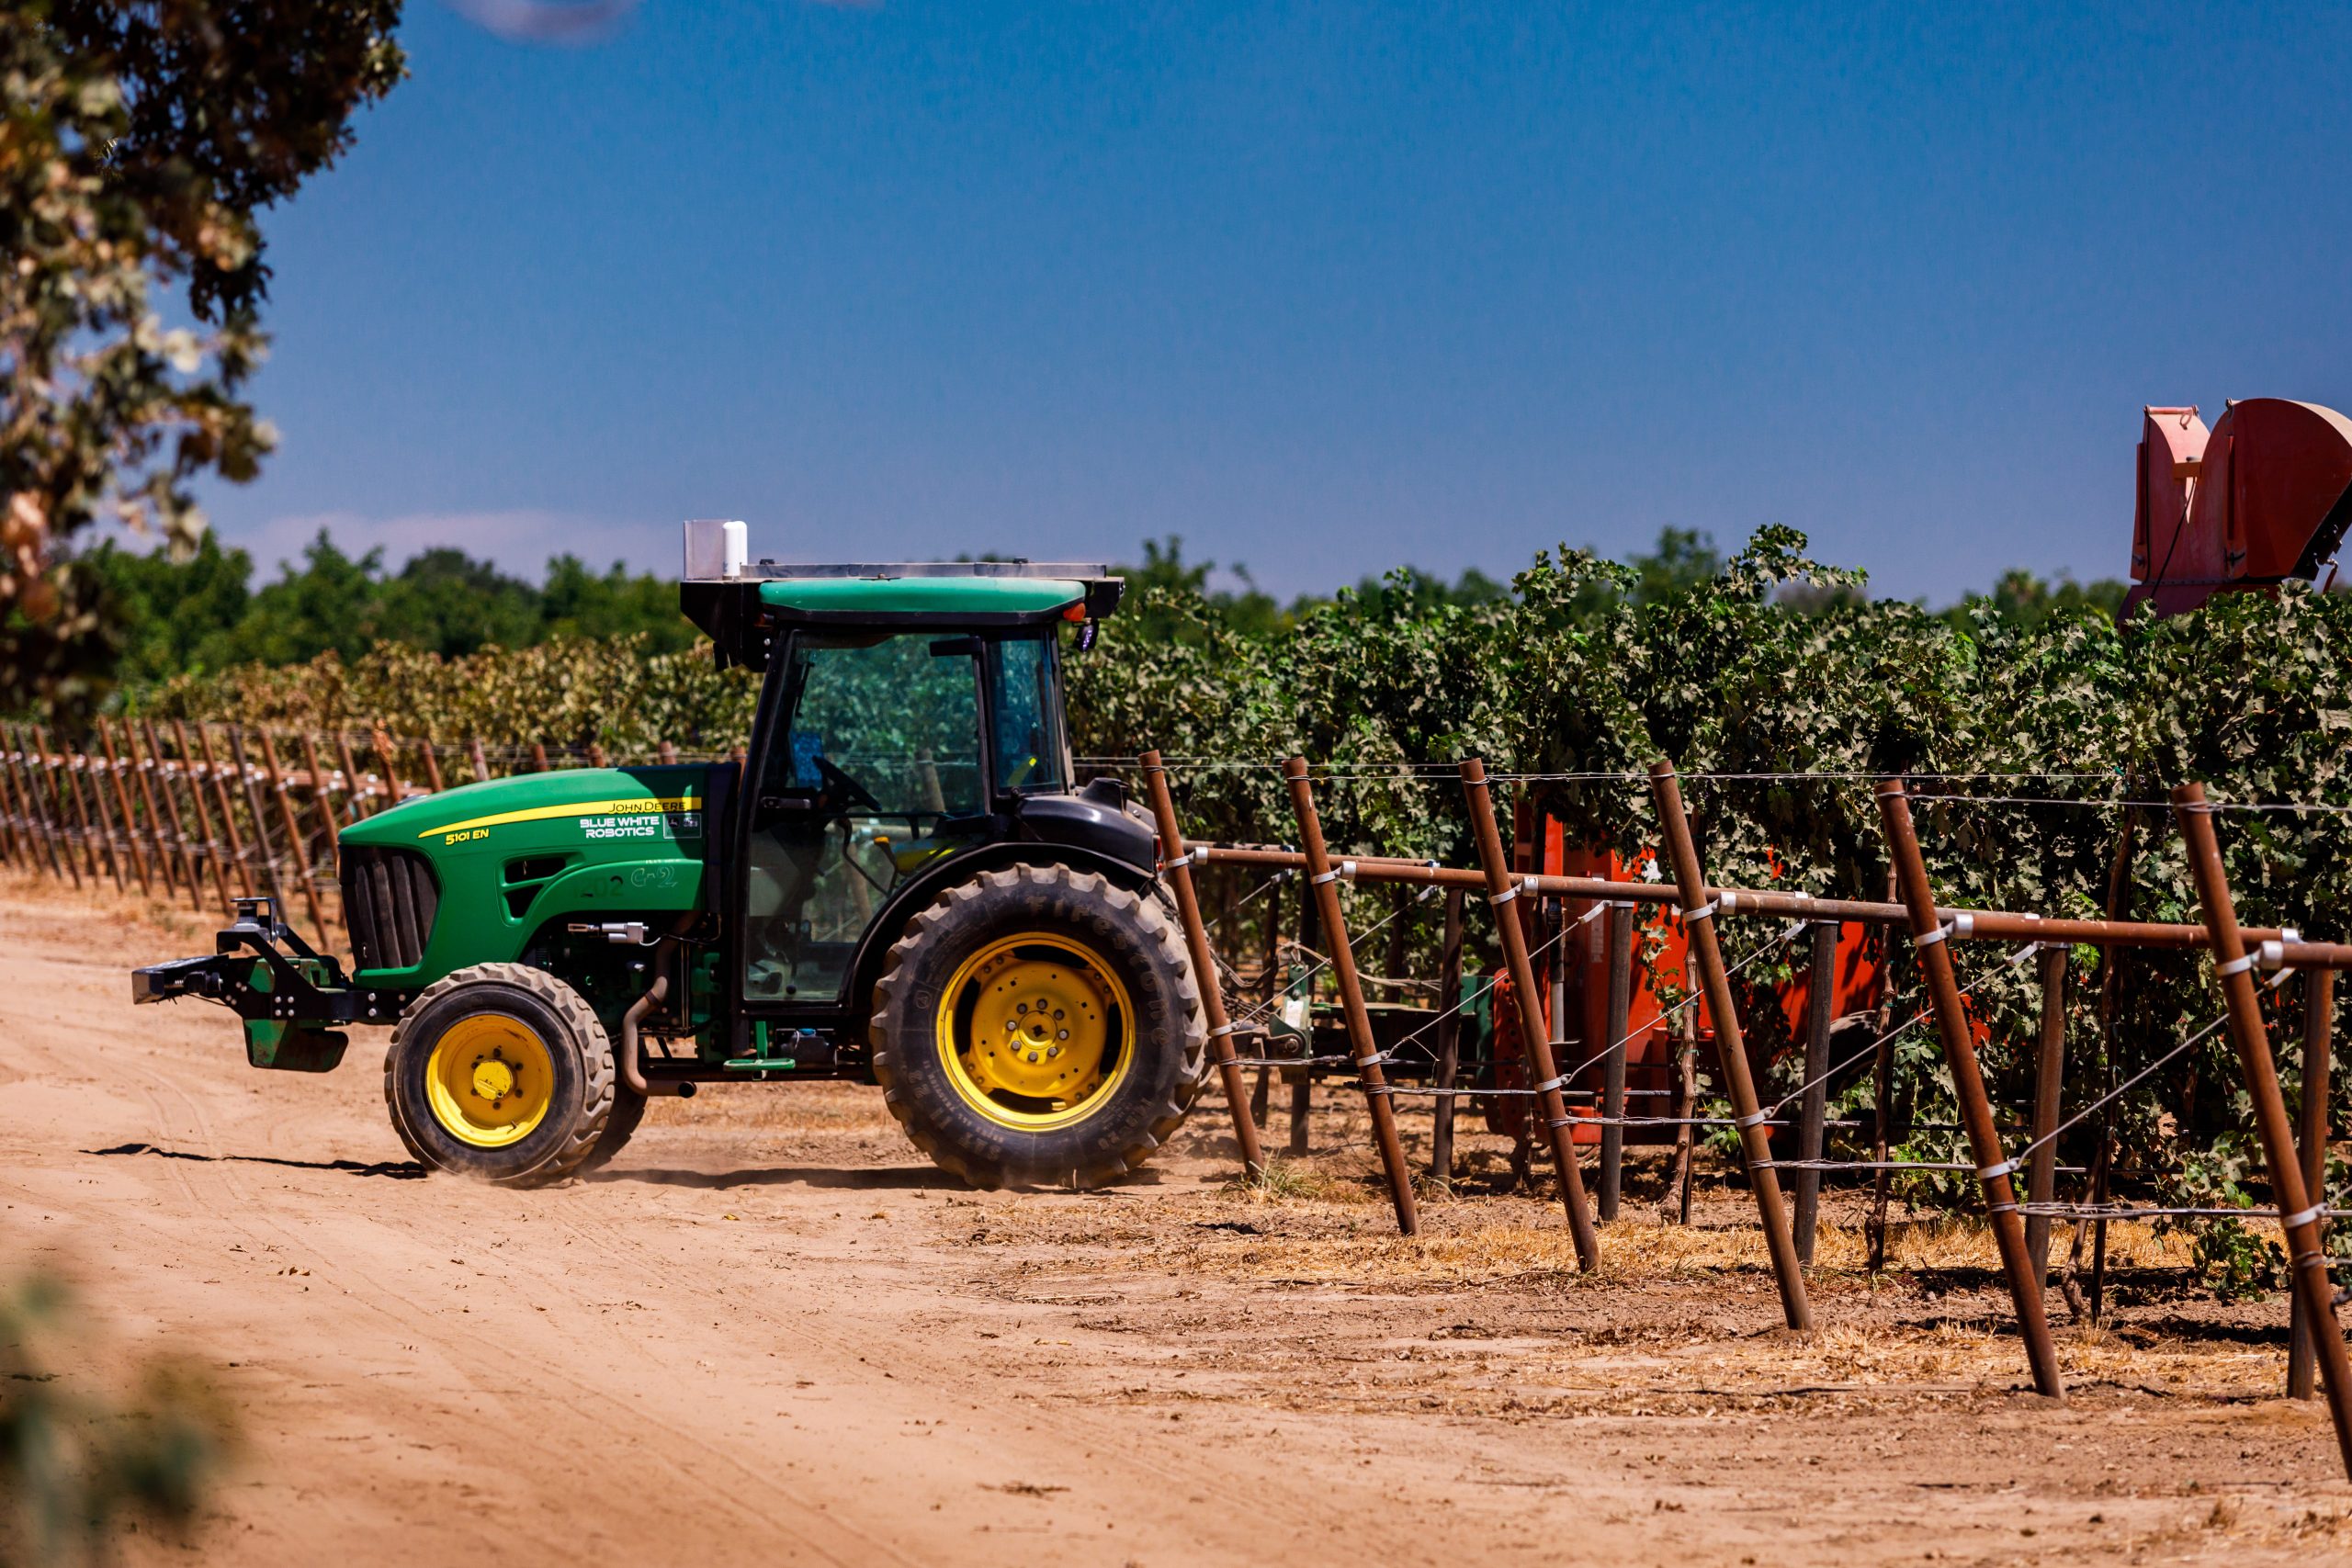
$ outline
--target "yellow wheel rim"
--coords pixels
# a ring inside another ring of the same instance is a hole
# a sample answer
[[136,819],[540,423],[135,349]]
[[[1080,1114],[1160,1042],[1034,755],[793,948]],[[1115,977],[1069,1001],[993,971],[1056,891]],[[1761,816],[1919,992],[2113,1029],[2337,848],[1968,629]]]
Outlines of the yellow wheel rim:
[[1133,1061],[1133,1010],[1125,987],[1100,956],[1076,942],[1046,933],[1023,933],[988,945],[960,964],[945,989],[936,1028],[939,1056],[956,1092],[979,1113],[1002,1126],[1034,1132],[1064,1126],[1085,1118],[1116,1089]]
[[552,1055],[541,1037],[518,1020],[486,1012],[461,1019],[446,1031],[433,1049],[426,1063],[425,1084],[430,1108],[440,1125],[456,1138],[478,1147],[501,1148],[528,1136],[541,1122],[552,1103],[554,1078]]

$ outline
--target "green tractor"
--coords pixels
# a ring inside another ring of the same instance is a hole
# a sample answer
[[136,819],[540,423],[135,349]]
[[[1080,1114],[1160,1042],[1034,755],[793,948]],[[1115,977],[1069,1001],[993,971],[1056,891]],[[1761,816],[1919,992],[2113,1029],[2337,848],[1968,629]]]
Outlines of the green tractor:
[[558,771],[482,783],[406,801],[342,830],[339,873],[353,951],[348,965],[305,944],[265,897],[242,899],[214,953],[135,970],[135,1001],[205,997],[238,1013],[254,1066],[322,1072],[340,1064],[351,1025],[390,1027],[383,1087],[393,1127],[427,1166],[510,1185],[545,1184],[603,1163],[630,1138],[651,1095],[693,1096],[701,1084],[846,1078],[876,1083],[909,1137],[938,1165],[973,1185],[1109,1183],[1146,1160],[1182,1122],[1204,1079],[1207,1057],[1199,983],[1159,881],[1156,834],[1114,780],[1075,787],[1062,704],[1063,634],[1085,644],[1122,589],[1101,567],[996,563],[744,567],[741,524],[689,524],[683,609],[715,642],[718,660],[763,672],[744,761]]

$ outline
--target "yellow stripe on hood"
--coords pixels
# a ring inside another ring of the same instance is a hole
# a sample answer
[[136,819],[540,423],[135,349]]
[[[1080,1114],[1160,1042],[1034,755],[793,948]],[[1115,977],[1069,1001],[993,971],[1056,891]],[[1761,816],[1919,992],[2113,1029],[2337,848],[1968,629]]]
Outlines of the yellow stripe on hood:
[[595,802],[542,807],[483,816],[432,828],[416,835],[420,839],[471,829],[595,815],[639,816],[699,810],[701,802],[696,795],[675,797],[627,797]]

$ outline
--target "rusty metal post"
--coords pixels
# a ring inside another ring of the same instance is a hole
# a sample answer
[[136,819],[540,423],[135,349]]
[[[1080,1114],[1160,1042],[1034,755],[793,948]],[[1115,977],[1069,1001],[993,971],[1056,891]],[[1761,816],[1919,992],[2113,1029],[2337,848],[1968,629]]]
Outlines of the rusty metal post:
[[[20,734],[12,727],[4,734],[8,750],[9,773],[29,832],[38,839],[52,875],[62,876],[73,869],[70,856],[61,859],[56,834],[36,787],[36,777],[26,757]],[[78,870],[74,870],[74,880],[78,887]]]
[[118,843],[116,822],[108,808],[107,783],[100,778],[100,761],[86,736],[80,744],[78,753],[68,752],[75,763],[77,794],[86,779],[91,816],[104,849],[107,863],[119,888],[127,892],[130,882],[130,858],[126,847]]
[[1825,922],[1811,927],[1805,1047],[1804,1061],[1804,1084],[1799,1118],[1798,1158],[1804,1163],[1795,1173],[1794,1238],[1799,1261],[1808,1269],[1814,1262],[1819,1219],[1819,1197],[1823,1172],[1816,1167],[1825,1153],[1830,1035],[1835,1010],[1836,961],[1839,927]]
[[1457,887],[1445,889],[1438,1003],[1440,1014],[1435,1025],[1435,1057],[1433,1125],[1430,1168],[1433,1179],[1449,1186],[1453,1179],[1455,1091],[1458,1083],[1463,939],[1464,893]]
[[2337,1319],[2319,1224],[2325,1204],[2311,1199],[2279,1087],[2252,967],[2256,962],[2245,950],[2227,876],[2201,784],[2190,783],[2175,787],[2170,796],[2186,844],[2204,920],[2211,934],[2216,972],[2226,998],[2231,1036],[2237,1048],[2264,1152],[2266,1171],[2287,1238],[2294,1289],[2301,1296],[2343,1463],[2352,1474],[2352,1365]]
[[[77,891],[82,886],[83,872],[81,860],[73,853],[75,841],[62,785],[51,767],[47,740],[41,727],[35,725],[28,729],[32,742],[32,762],[36,777],[47,797],[47,808],[60,849]],[[97,876],[96,862],[85,838],[79,841],[85,856],[89,858],[89,874],[94,882]]]
[[[2300,1150],[2306,1189],[2314,1202],[2324,1202],[2332,1058],[2334,970],[2312,970],[2304,972],[2303,1073]],[[2290,1398],[2311,1399],[2314,1393],[2314,1354],[2301,1294],[2290,1292],[2292,1311],[2287,1393]],[[2317,1224],[2324,1240],[2326,1223],[2324,1216]]]
[[143,734],[148,764],[153,772],[171,831],[183,885],[195,909],[202,909],[202,878],[198,866],[197,852],[187,832],[177,795],[173,787],[173,773],[152,719],[141,719],[139,733]]
[[238,868],[239,879],[248,893],[256,890],[256,880],[245,844],[234,820],[234,809],[213,748],[208,722],[199,721],[197,729],[206,775],[212,786],[229,851]]
[[1310,892],[1317,907],[1356,1065],[1366,1096],[1401,1235],[1413,1235],[1419,1233],[1417,1207],[1396,1124],[1394,1105],[1373,1036],[1347,932],[1337,883],[1344,873],[1330,863],[1315,806],[1305,758],[1294,756],[1283,765],[1308,865]]
[[533,772],[542,773],[549,771],[549,764],[544,743],[535,741],[530,748],[533,762]]
[[[300,734],[306,769],[311,782],[312,807],[321,822],[331,874],[339,869],[339,826],[327,777],[312,736],[306,730]],[[345,929],[346,944],[349,940],[348,912],[343,903],[340,880],[330,875],[335,883],[337,920]]]
[[[117,853],[111,823],[105,814],[103,792],[98,788],[86,745],[77,753],[60,733],[59,744],[62,764],[73,791],[76,815],[84,835],[103,851],[105,866],[119,889],[128,891],[128,878]],[[88,780],[87,795],[95,799],[85,801],[85,780]],[[92,867],[94,879],[97,872],[95,863]]]
[[43,858],[54,876],[63,875],[47,824],[32,792],[20,743],[12,729],[0,729],[0,745],[6,748],[4,773],[12,811],[17,816],[24,837],[39,845]]
[[[2030,1156],[2027,1176],[2028,1202],[2040,1207],[2052,1204],[2055,1195],[2056,1144],[2052,1136],[2059,1123],[2063,1098],[2069,952],[2062,946],[2043,945],[2039,954],[2041,1009],[2036,1066],[2036,1083],[2030,1137],[2038,1145]],[[2047,1213],[2029,1214],[2025,1221],[2026,1245],[2038,1278],[2047,1278],[2052,1224]]]
[[136,816],[132,808],[129,789],[122,776],[121,764],[111,733],[101,717],[95,726],[104,752],[107,772],[123,827],[127,851],[144,895],[153,896],[153,876],[145,851],[140,840]]
[[405,791],[395,762],[393,743],[389,734],[379,726],[371,733],[372,746],[382,770],[388,809],[400,806],[404,798]]
[[427,786],[433,794],[444,793],[445,787],[438,765],[434,744],[430,739],[421,739],[417,742]]
[[1600,1102],[1603,1120],[1599,1185],[1599,1219],[1605,1223],[1618,1219],[1622,1195],[1631,1000],[1634,962],[1634,905],[1623,901],[1611,903],[1606,918],[1605,957],[1607,979],[1605,1032],[1607,1043]]
[[1523,927],[1511,905],[1522,892],[1507,862],[1482,760],[1469,757],[1459,764],[1461,776],[1508,973],[1511,980],[1524,1048],[1536,1089],[1535,1109],[1544,1127],[1581,1272],[1600,1266],[1599,1242],[1573,1141],[1573,1123],[1561,1091],[1565,1086],[1550,1045]]
[[346,803],[355,822],[373,813],[374,808],[370,804],[372,790],[358,769],[346,736],[337,730],[335,739],[341,771],[344,776]]
[[172,718],[172,737],[179,745],[179,775],[188,788],[188,799],[195,801],[195,824],[205,838],[205,863],[211,867],[211,883],[221,899],[221,912],[225,915],[231,906],[231,896],[228,892],[228,863],[221,858],[221,840],[211,832],[211,807],[205,805],[205,782],[195,765],[195,748],[188,744],[188,726]]
[[1812,1328],[1809,1298],[1770,1151],[1769,1134],[1755,1087],[1715,929],[1715,907],[1696,847],[1673,765],[1661,758],[1651,766],[1652,791],[1673,868],[1690,953],[1695,956],[1726,1087],[1730,1096],[1760,1220],[1766,1234],[1788,1327],[1804,1332]]
[[277,918],[290,924],[292,913],[277,852],[273,847],[266,813],[256,779],[256,771],[252,767],[243,746],[242,726],[228,726],[228,743],[254,830],[255,847]]
[[103,795],[98,807],[94,809],[85,797],[84,784],[86,753],[76,753],[61,732],[58,741],[62,775],[71,789],[76,819],[91,860],[90,868],[94,881],[98,874],[99,851],[103,849],[103,865],[119,889],[127,889],[127,879],[116,857],[111,830],[103,815]]
[[1233,1045],[1234,1027],[1226,1010],[1215,953],[1208,939],[1192,874],[1192,862],[1176,813],[1160,752],[1152,749],[1139,758],[1159,836],[1161,873],[1173,893],[1200,992],[1210,1047],[1228,1104],[1246,1179],[1255,1181],[1265,1176],[1264,1156]]
[[15,785],[13,754],[0,750],[0,811],[7,818],[10,855],[12,861],[20,858],[29,859],[28,852],[33,841],[29,828],[19,821]]
[[[492,776],[481,739],[477,734],[469,738],[469,747],[470,761],[476,782],[489,782]],[[667,761],[674,759],[665,755],[662,760]]]
[[2010,1177],[2016,1163],[2006,1157],[1976,1056],[1972,1033],[1911,818],[1905,785],[1900,779],[1882,780],[1876,790],[1883,825],[1903,898],[1911,910],[1911,932],[1948,1066],[1951,1070],[1959,1103],[2026,1347],[2037,1392],[2052,1398],[2064,1398],[2064,1382],[2042,1303],[2041,1274],[2030,1256]]
[[223,853],[224,838],[216,836],[205,794],[203,776],[198,772],[196,754],[191,746],[183,722],[174,719],[173,727],[179,751],[181,772],[187,783],[204,840],[206,854],[224,914],[232,908],[233,899],[226,859]]
[[28,826],[20,820],[17,808],[13,774],[13,758],[0,749],[0,838],[5,838],[6,855],[11,863],[31,861],[32,836]]
[[163,879],[167,895],[178,891],[178,884],[175,856],[164,841],[164,821],[151,775],[152,762],[141,755],[137,732],[130,718],[120,719],[122,752],[138,784],[140,799],[156,868]]
[[328,941],[327,928],[315,884],[307,841],[299,825],[271,735],[266,728],[260,731],[266,775],[279,812],[282,828],[308,913],[323,946]]
[[[86,869],[94,882],[98,879],[101,867],[96,835],[92,828],[90,813],[81,786],[80,772],[75,766],[75,760],[61,736],[57,759],[57,777],[62,796],[70,793],[74,818],[83,847]],[[37,748],[46,760],[49,753],[49,745],[43,728],[36,725],[34,731]],[[111,872],[119,887],[123,885],[123,877],[113,861],[110,844],[105,861],[106,869]]]

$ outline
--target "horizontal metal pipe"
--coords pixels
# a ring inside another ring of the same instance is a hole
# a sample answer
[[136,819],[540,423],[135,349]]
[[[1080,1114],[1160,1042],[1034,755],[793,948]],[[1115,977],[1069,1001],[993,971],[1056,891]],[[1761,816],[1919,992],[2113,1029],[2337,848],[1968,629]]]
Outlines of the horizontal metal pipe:
[[[2211,940],[2202,925],[2046,918],[2013,912],[1938,908],[1938,917],[1956,939],[2016,942],[2030,941],[2190,950],[2208,947]],[[1718,888],[1713,893],[1723,914],[1900,925],[1908,922],[1905,907],[1895,903],[1818,897],[1807,894]],[[1535,874],[1518,877],[1519,885],[1533,895],[1657,905],[1676,904],[1679,896],[1671,885]],[[1343,872],[1351,865],[1355,881],[1484,889],[1482,873],[1390,856],[1334,857]],[[2276,928],[2244,928],[2249,943],[2278,944],[2278,951],[2264,959],[2302,968],[2352,968],[2352,944],[2306,943]],[[1277,869],[1305,869],[1305,857],[1295,852],[1270,848],[1194,845],[1193,852],[1210,863]]]

